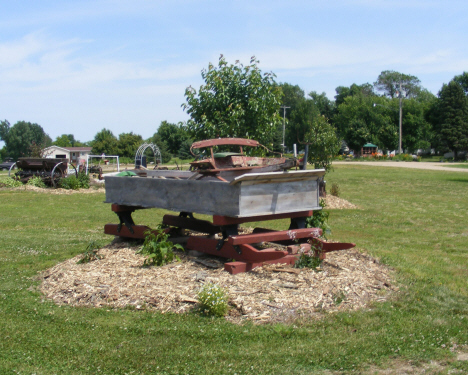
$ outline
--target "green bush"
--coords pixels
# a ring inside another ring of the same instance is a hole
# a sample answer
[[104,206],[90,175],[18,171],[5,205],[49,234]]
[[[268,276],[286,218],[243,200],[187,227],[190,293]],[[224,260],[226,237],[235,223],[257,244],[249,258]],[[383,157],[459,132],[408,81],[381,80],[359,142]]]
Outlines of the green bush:
[[296,262],[295,261],[294,267],[297,268],[311,268],[315,270],[322,264],[322,259],[320,259],[320,257],[315,256],[314,251],[315,250],[311,249],[311,252],[306,254],[307,253],[301,253],[301,254]]
[[314,211],[312,216],[308,217],[306,220],[306,228],[321,228],[323,233],[323,237],[325,237],[331,233],[331,229],[328,223],[329,216],[329,212],[322,209],[325,207],[325,202],[322,198],[320,201],[321,210]]
[[59,184],[61,188],[72,190],[78,190],[80,187],[80,182],[76,176],[74,175],[70,175],[72,176],[69,176],[60,180],[60,184]]
[[77,190],[81,188],[88,189],[90,186],[90,182],[89,175],[88,175],[84,172],[80,172],[79,174],[78,172],[78,177],[74,175],[69,176],[65,178],[61,179],[60,184],[59,184],[61,188],[72,190]]
[[220,286],[210,282],[206,282],[202,287],[198,293],[198,298],[200,306],[200,310],[203,314],[208,315],[222,317],[227,313],[228,309],[228,296],[225,290]]
[[84,172],[79,172],[77,177],[80,184],[80,188],[87,189],[90,187],[90,179],[89,175]]
[[179,257],[173,253],[173,248],[176,248],[180,250],[184,250],[182,246],[178,244],[174,244],[168,240],[169,235],[161,230],[155,234],[153,231],[149,230],[145,232],[145,237],[144,244],[138,252],[144,254],[148,255],[144,262],[144,266],[149,266],[153,265],[160,266],[170,263],[175,260],[180,261]]
[[10,177],[8,177],[0,181],[0,187],[6,187],[11,188],[23,186],[23,185],[20,181]]
[[28,180],[27,185],[33,186],[41,188],[45,188],[47,187],[44,182],[41,178],[37,176],[34,176]]

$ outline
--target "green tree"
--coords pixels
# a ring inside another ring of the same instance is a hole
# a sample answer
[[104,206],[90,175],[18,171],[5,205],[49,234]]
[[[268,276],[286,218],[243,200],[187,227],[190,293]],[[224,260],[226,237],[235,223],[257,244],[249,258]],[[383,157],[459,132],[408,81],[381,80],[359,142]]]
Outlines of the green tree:
[[[295,130],[296,126],[292,121],[292,115],[296,110],[298,105],[304,101],[305,101],[305,93],[298,85],[294,85],[287,83],[281,83],[279,85],[283,93],[282,102],[282,106],[288,107],[285,112],[282,108],[280,111],[280,116],[285,118],[285,143],[288,148],[291,149],[293,144],[298,143],[297,139],[297,135]],[[282,139],[282,124],[280,128]]]
[[372,84],[366,83],[361,85],[353,84],[348,87],[344,86],[340,86],[335,89],[337,95],[335,95],[335,107],[337,107],[344,102],[347,97],[352,96],[360,95],[361,96],[371,97],[375,96]]
[[143,139],[141,135],[134,134],[133,131],[129,133],[121,133],[118,140],[116,150],[118,155],[122,157],[134,158],[137,150],[144,143]]
[[325,91],[320,94],[315,91],[311,91],[308,95],[314,103],[319,110],[321,115],[328,119],[330,121],[332,121],[335,113],[335,103],[329,99],[327,97]]
[[167,145],[169,152],[175,155],[177,155],[183,142],[190,138],[187,130],[182,123],[176,124],[169,123],[166,121],[162,121],[156,133],[164,140]]
[[468,72],[464,72],[463,74],[455,76],[453,79],[453,81],[454,81],[460,85],[463,88],[465,95],[468,95]]
[[217,68],[210,63],[207,70],[203,69],[201,75],[205,82],[200,88],[198,92],[192,87],[188,87],[185,92],[186,102],[182,106],[191,117],[186,124],[190,134],[195,140],[220,137],[242,137],[255,139],[267,146],[273,146],[273,133],[278,127],[281,122],[281,118],[278,112],[281,104],[282,91],[275,82],[273,73],[262,74],[257,65],[259,61],[252,57],[250,65],[244,66],[238,61],[233,65],[229,65],[221,54]]
[[292,114],[291,119],[295,127],[297,138],[300,144],[309,145],[308,161],[316,168],[323,168],[328,172],[331,168],[332,158],[337,155],[340,149],[341,143],[336,134],[335,128],[330,124],[325,117],[321,115],[315,103],[311,100],[303,100],[296,108]]
[[160,151],[162,160],[162,163],[168,163],[172,158],[172,156],[168,149],[168,146],[158,133],[154,133],[154,135],[147,140],[147,143],[151,143],[157,146]]
[[63,135],[57,137],[53,144],[60,147],[77,147],[84,146],[84,143],[80,142],[81,141],[76,140],[73,134],[61,134]]
[[34,143],[42,148],[48,147],[51,143],[50,137],[46,134],[41,126],[35,123],[20,121],[11,126],[7,120],[0,122],[0,137],[5,143],[6,153],[12,158],[16,159],[22,156],[26,156],[30,155],[31,145]]
[[408,98],[417,96],[421,89],[420,85],[420,81],[417,77],[393,71],[386,70],[388,71],[382,71],[378,77],[376,82],[374,82],[374,86],[377,91],[383,92],[383,94],[391,98],[399,97],[403,97]]
[[90,143],[92,150],[93,154],[99,155],[103,153],[109,155],[115,155],[118,151],[117,147],[118,143],[117,139],[111,131],[105,128],[104,127],[101,131],[96,134],[94,138]]
[[343,103],[338,106],[338,111],[335,117],[335,124],[338,130],[338,135],[346,141],[350,149],[359,151],[364,144],[370,142],[376,144],[381,148],[387,150],[396,148],[398,141],[398,115],[388,98],[373,96],[366,96],[362,94],[358,94],[346,97]]
[[448,148],[454,152],[454,157],[456,160],[458,151],[468,149],[468,100],[461,85],[457,81],[453,80],[448,84],[444,84],[439,93],[438,118],[440,122],[436,129],[440,135],[442,141]]

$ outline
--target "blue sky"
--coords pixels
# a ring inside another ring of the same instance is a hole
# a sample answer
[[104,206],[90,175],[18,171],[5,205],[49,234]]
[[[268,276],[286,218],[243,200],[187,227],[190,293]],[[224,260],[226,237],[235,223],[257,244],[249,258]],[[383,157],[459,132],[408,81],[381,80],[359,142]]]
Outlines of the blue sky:
[[147,138],[155,132],[161,121],[178,122],[188,118],[182,109],[185,88],[190,85],[197,88],[202,84],[200,72],[210,62],[216,64],[221,53],[231,63],[238,59],[246,65],[254,54],[259,60],[261,70],[275,72],[277,81],[299,85],[306,93],[311,91],[324,92],[333,100],[335,87],[374,82],[382,70],[393,70],[417,76],[424,87],[436,94],[442,85],[468,69],[468,1],[392,0],[278,1],[274,0],[228,1],[149,1],[135,0],[42,1],[3,1],[0,7],[0,119],[6,119],[12,124],[21,120],[39,123],[54,140],[58,135],[71,133],[81,141],[91,140],[98,131],[105,127],[117,134],[132,131]]

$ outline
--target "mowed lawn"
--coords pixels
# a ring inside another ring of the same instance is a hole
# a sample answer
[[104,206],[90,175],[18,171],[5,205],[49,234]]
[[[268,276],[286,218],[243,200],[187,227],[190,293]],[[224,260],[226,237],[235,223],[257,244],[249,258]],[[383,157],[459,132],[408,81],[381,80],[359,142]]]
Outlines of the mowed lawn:
[[[108,204],[104,204],[104,194],[53,195],[21,190],[0,189],[0,374],[306,374],[379,373],[380,369],[397,369],[407,366],[430,369],[426,373],[468,373],[468,361],[457,360],[457,352],[468,353],[468,175],[450,172],[339,165],[326,177],[328,188],[333,183],[339,184],[342,197],[359,206],[359,210],[331,210],[332,239],[356,243],[358,248],[376,257],[394,269],[394,275],[400,290],[391,301],[374,304],[364,311],[327,314],[320,320],[302,320],[290,325],[237,325],[193,314],[180,315],[122,309],[60,307],[44,299],[38,291],[38,273],[64,260],[83,252],[91,239],[104,246],[112,240],[102,233],[104,224],[117,221]],[[144,210],[134,213],[135,222],[155,226],[161,221],[164,210]],[[268,222],[272,228],[286,229],[287,221]]]

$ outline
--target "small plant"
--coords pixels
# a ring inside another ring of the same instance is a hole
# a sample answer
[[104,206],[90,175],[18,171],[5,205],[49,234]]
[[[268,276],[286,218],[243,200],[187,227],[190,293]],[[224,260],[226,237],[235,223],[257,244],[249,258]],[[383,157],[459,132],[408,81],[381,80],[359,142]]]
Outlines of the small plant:
[[6,187],[11,188],[23,186],[22,182],[13,178],[9,177],[6,178],[0,181],[0,187]]
[[294,264],[294,268],[310,268],[315,270],[322,264],[322,260],[318,257],[314,256],[313,254],[303,253],[302,253],[299,258]]
[[336,305],[338,305],[342,303],[346,298],[346,295],[344,291],[340,291],[339,293],[333,295],[333,300]]
[[161,266],[172,262],[175,260],[180,261],[180,258],[174,254],[173,249],[175,248],[183,251],[184,250],[182,246],[178,244],[174,244],[168,240],[169,235],[160,229],[156,234],[153,231],[149,230],[145,232],[145,237],[144,244],[138,252],[144,254],[148,255],[144,262],[144,266],[153,266],[151,265]]
[[340,188],[338,184],[336,183],[332,183],[331,190],[330,188],[330,193],[332,196],[339,197],[340,193]]
[[41,178],[37,176],[34,176],[28,180],[27,185],[33,186],[41,188],[46,188],[46,186],[44,182]]
[[322,250],[320,245],[313,245],[308,253],[302,252],[297,260],[294,265],[295,268],[311,268],[318,272],[317,268],[321,265],[323,261],[320,256]]
[[78,190],[80,187],[80,183],[78,179],[75,175],[70,175],[72,176],[69,176],[60,180],[60,187],[64,189],[73,190]]
[[200,306],[200,310],[203,314],[208,315],[221,317],[227,314],[228,308],[228,297],[226,291],[220,286],[213,283],[209,282],[204,284],[198,293],[198,298]]
[[85,253],[84,253],[82,258],[77,262],[77,264],[81,264],[88,263],[92,261],[103,259],[102,255],[98,254],[99,248],[98,244],[94,241],[90,241],[87,246]]
[[89,175],[84,172],[79,172],[78,175],[77,179],[78,179],[80,186],[80,188],[87,189],[89,189],[90,185],[90,179]]
[[322,208],[322,210],[315,211],[314,211],[312,216],[308,217],[306,220],[306,227],[309,228],[321,228],[323,233],[323,237],[327,238],[326,237],[326,235],[331,233],[331,229],[329,225],[328,224],[329,212],[323,210],[325,206],[325,202],[322,198],[320,201],[320,205]]
[[60,187],[64,189],[75,190],[77,190],[81,188],[88,189],[90,186],[90,180],[89,175],[88,175],[84,172],[79,172],[77,176],[73,175],[67,177],[60,180]]

